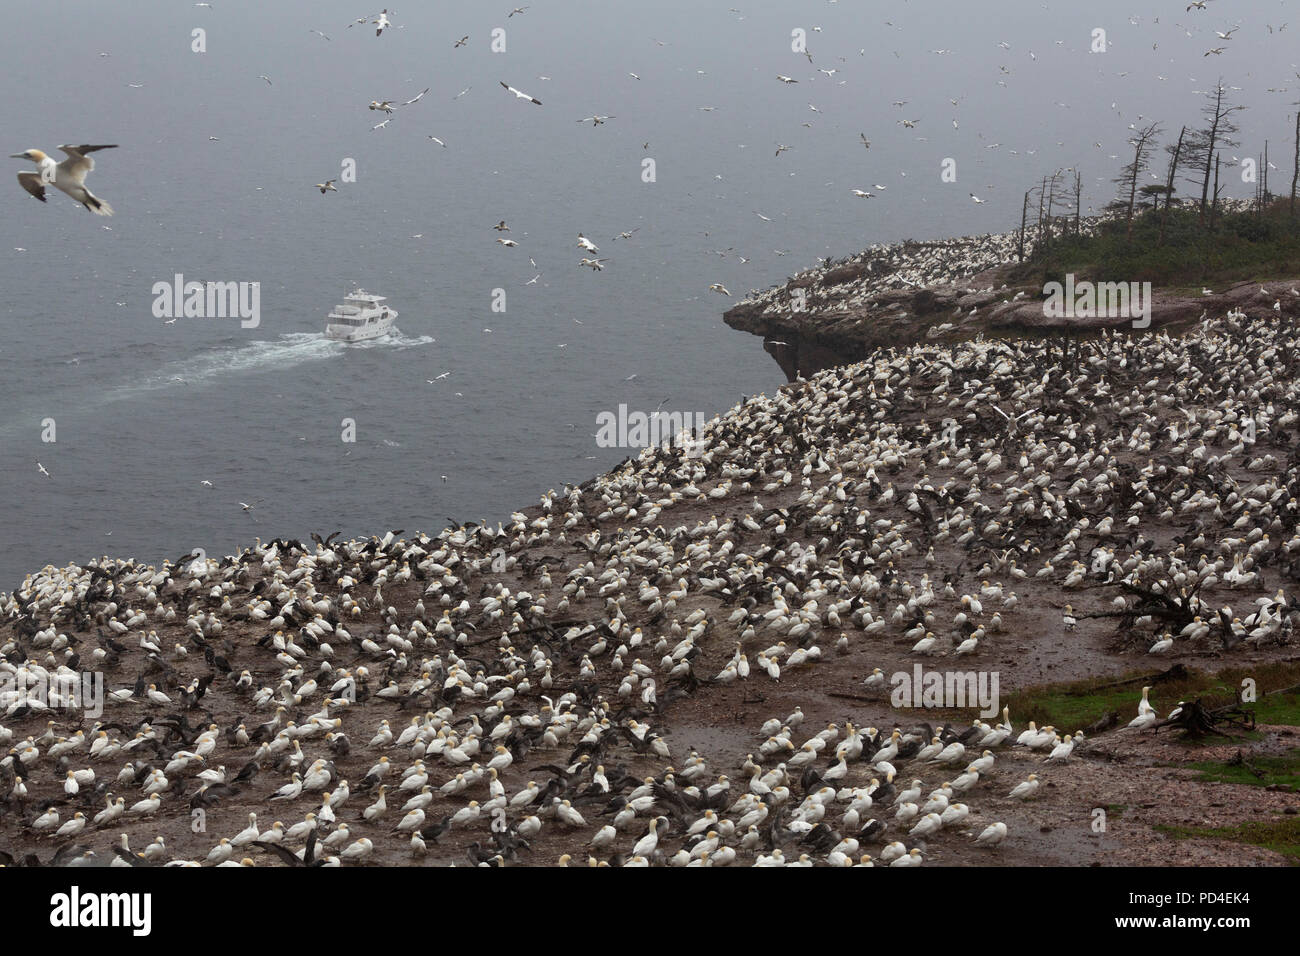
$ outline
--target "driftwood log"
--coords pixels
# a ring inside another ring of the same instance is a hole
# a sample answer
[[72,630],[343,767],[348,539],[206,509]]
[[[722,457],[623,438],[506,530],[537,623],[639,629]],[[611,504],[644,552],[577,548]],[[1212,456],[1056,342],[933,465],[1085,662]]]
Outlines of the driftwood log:
[[1203,705],[1200,697],[1192,701],[1182,701],[1170,716],[1156,722],[1152,727],[1155,732],[1165,726],[1181,730],[1188,736],[1199,737],[1215,734],[1224,734],[1227,729],[1253,730],[1255,726],[1255,718],[1253,712],[1244,709],[1239,698],[1227,706],[1211,709]]

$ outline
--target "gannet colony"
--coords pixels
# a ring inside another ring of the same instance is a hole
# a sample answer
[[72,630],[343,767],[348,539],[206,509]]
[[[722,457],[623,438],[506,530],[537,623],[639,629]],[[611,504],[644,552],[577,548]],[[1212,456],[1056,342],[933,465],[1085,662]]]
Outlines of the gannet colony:
[[[1051,341],[973,340],[896,348],[747,400],[704,426],[699,443],[657,446],[584,484],[550,492],[502,526],[465,525],[430,534],[398,531],[363,540],[264,540],[221,561],[188,555],[156,566],[118,557],[38,571],[0,601],[1,861],[155,865],[351,865],[412,860],[452,865],[915,865],[1043,859],[1053,829],[1087,834],[1088,805],[1052,804],[1110,743],[1153,733],[1146,690],[1134,724],[1099,734],[1077,727],[1036,727],[1017,715],[1018,686],[1174,661],[1265,662],[1294,653],[1300,549],[1296,323],[1289,315],[1211,315],[1186,335],[1101,333],[1065,356]],[[892,703],[885,675],[917,669],[998,671],[1002,705],[995,715],[956,721]],[[104,674],[102,714],[78,682],[88,670]]]
[[[829,259],[794,275],[785,283],[762,291],[753,290],[725,313],[724,320],[733,328],[764,336],[789,378],[866,356],[877,347],[896,345],[924,335],[931,340],[970,334],[987,328],[992,306],[1023,299],[1005,291],[1002,269],[1014,261],[1021,241],[1017,232],[946,239],[875,244],[842,260]],[[1082,229],[1085,233],[1094,229],[1101,218],[1090,218]]]

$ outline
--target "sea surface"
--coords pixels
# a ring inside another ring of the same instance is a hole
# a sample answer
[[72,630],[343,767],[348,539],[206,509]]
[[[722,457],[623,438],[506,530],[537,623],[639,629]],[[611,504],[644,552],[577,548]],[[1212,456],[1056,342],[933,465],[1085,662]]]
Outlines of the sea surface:
[[[536,0],[511,17],[516,1],[401,4],[383,36],[348,21],[373,12],[348,3],[66,2],[8,17],[0,41],[0,155],[65,143],[111,143],[86,183],[117,215],[98,218],[53,189],[46,205],[0,180],[0,591],[19,586],[28,571],[109,554],[155,562],[200,548],[212,556],[279,535],[438,530],[451,521],[500,520],[562,483],[584,481],[630,453],[596,445],[597,415],[619,409],[713,415],[784,380],[758,339],[725,328],[720,313],[748,289],[766,287],[825,256],[844,256],[874,242],[1003,231],[1018,224],[1023,190],[1042,175],[1077,164],[1084,172],[1086,212],[1110,199],[1131,123],[1196,124],[1204,91],[1221,75],[1242,103],[1242,157],[1270,148],[1288,183],[1296,30],[1268,34],[1295,11],[1270,1],[1182,14],[1184,4],[876,2]],[[260,323],[245,328],[237,318],[156,317],[153,285],[179,274],[187,280],[260,283]],[[325,312],[355,285],[385,295],[401,315],[392,338],[351,348],[321,338]],[[381,130],[370,100],[412,98]],[[599,245],[604,271],[581,268],[580,232]],[[1246,25],[1226,45],[1212,34],[1245,17]],[[792,31],[804,30],[812,62],[792,50]],[[1108,52],[1088,52],[1096,27],[1107,29]],[[502,80],[542,100],[540,108],[505,92]],[[944,158],[956,159],[957,182],[940,180]],[[1255,187],[1230,180],[1226,195],[1249,196]],[[504,53],[490,48],[494,28],[504,28]],[[311,185],[332,178],[340,191],[323,195]]]

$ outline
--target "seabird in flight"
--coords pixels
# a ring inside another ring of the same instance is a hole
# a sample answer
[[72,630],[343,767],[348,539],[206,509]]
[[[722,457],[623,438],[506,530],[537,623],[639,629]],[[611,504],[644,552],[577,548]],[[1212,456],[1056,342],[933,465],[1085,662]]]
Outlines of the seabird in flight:
[[33,161],[37,164],[38,170],[19,172],[17,178],[24,189],[40,201],[45,202],[45,185],[51,184],[98,215],[111,216],[114,212],[110,205],[94,196],[84,185],[86,175],[96,167],[93,158],[86,154],[103,149],[116,148],[116,144],[65,146],[57,147],[69,157],[59,164],[39,149],[28,149],[21,153],[11,154],[11,158],[21,158]]
[[499,81],[501,86],[518,98],[527,100],[537,105],[542,105],[540,100],[515,88],[510,86],[503,81]]

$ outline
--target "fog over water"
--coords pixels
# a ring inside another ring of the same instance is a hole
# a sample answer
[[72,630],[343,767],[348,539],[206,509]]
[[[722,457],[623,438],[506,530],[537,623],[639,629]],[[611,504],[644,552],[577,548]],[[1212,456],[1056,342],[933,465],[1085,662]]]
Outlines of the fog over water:
[[[1289,189],[1300,21],[1287,2],[1216,2],[1185,13],[1185,3],[880,2],[539,0],[507,18],[518,1],[400,4],[383,36],[348,21],[376,11],[341,3],[69,2],[8,18],[0,42],[0,155],[67,143],[106,144],[86,185],[116,209],[113,218],[94,216],[55,189],[39,204],[12,177],[33,163],[13,158],[0,193],[0,498],[10,506],[0,534],[0,590],[16,587],[29,570],[109,553],[156,562],[194,549],[226,554],[260,536],[438,530],[450,519],[501,519],[566,481],[584,481],[630,453],[596,445],[597,415],[620,408],[712,416],[785,380],[757,338],[727,329],[720,313],[747,290],[765,288],[823,257],[851,254],[874,242],[1003,231],[1018,225],[1024,188],[1061,166],[1082,169],[1085,213],[1111,199],[1131,125],[1159,121],[1173,140],[1220,78],[1242,105],[1239,156],[1255,156],[1269,139],[1275,192]],[[260,283],[260,324],[244,328],[237,318],[156,318],[153,285],[187,279]],[[325,313],[357,284],[385,296],[400,313],[399,336],[351,348],[321,338]],[[409,99],[429,86],[426,96],[385,119],[368,102]],[[805,30],[812,62],[791,49],[794,30]],[[1253,194],[1231,169],[1225,195]],[[540,107],[506,93],[502,80],[542,100]],[[944,159],[956,160],[957,182],[940,181]],[[600,273],[578,265],[588,255],[608,258]],[[1106,53],[1090,52],[1096,28],[1105,30]],[[504,28],[505,53],[491,50],[493,28]],[[192,51],[194,29],[205,30],[206,52]],[[323,195],[311,184],[334,178],[339,190]],[[601,248],[590,254],[576,246],[581,232]],[[505,289],[505,312],[492,311],[495,289]],[[343,441],[344,419],[355,420],[355,442]]]

